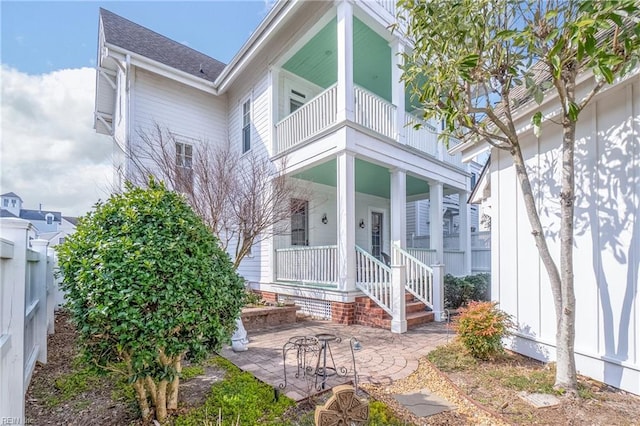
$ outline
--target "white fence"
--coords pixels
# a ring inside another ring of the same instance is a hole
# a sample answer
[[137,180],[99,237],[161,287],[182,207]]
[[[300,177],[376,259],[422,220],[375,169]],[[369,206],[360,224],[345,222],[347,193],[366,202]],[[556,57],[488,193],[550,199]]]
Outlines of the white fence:
[[55,297],[53,272],[55,260],[52,250],[47,248],[48,241],[36,239],[29,241],[33,226],[27,221],[15,218],[1,218],[0,223],[0,308],[0,420],[14,424],[25,424],[24,399],[36,361],[47,363],[47,331],[53,333],[53,308],[55,304]]

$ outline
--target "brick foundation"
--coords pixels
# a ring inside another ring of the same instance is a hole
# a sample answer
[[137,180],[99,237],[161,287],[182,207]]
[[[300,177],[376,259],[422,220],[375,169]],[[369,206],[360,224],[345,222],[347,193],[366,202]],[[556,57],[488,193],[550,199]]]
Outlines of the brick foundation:
[[271,304],[276,304],[278,301],[277,293],[258,290],[253,290],[254,293],[258,294],[261,298],[263,300]]
[[340,323],[341,324],[350,325],[355,323],[355,303],[332,302],[331,305],[332,318],[332,322]]
[[385,312],[382,308],[378,307],[370,298],[364,296],[355,298],[355,324],[371,327],[389,329],[391,325],[391,316]]

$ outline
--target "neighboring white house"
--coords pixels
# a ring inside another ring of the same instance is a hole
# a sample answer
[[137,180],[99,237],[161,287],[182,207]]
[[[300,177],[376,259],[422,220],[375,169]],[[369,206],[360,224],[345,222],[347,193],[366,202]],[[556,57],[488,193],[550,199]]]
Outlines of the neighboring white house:
[[[640,260],[640,74],[637,70],[631,75],[604,88],[580,115],[576,135],[576,186],[574,264],[576,304],[576,327],[575,352],[578,372],[640,395],[640,301],[638,297]],[[500,303],[500,308],[515,316],[519,329],[510,345],[514,350],[542,360],[553,360],[556,328],[554,304],[546,272],[540,261],[523,204],[521,193],[509,153],[496,149],[491,149],[490,180],[483,188],[488,191],[477,199],[490,202],[492,242],[492,297]],[[534,136],[530,123],[534,105],[530,102],[520,107],[517,123],[525,157],[551,252],[559,263],[559,205],[561,128],[551,120],[545,120],[539,139]],[[550,97],[540,106],[545,116],[550,117],[559,110],[556,98]],[[593,82],[593,75],[583,75],[578,80],[576,95],[580,97]],[[459,146],[464,156],[473,157],[482,148],[469,143]]]
[[0,195],[0,215],[3,217],[15,217],[27,220],[35,226],[37,234],[53,232],[57,232],[61,227],[63,219],[60,212],[54,211],[42,210],[41,205],[38,210],[28,209],[23,209],[22,206],[23,201],[18,195],[12,192],[8,192]]
[[[231,143],[235,149],[276,160],[286,157],[286,176],[304,185],[311,193],[303,207],[292,213],[291,234],[263,240],[252,248],[252,255],[243,260],[238,271],[264,296],[293,299],[308,312],[345,323],[360,322],[365,315],[359,315],[355,299],[366,294],[393,316],[392,329],[403,332],[411,318],[392,305],[400,300],[400,292],[390,292],[392,277],[439,315],[441,310],[440,267],[433,271],[428,265],[442,263],[470,273],[470,209],[466,202],[471,189],[471,176],[459,155],[449,155],[437,140],[436,127],[410,113],[416,110],[400,82],[399,55],[408,46],[387,28],[395,20],[393,1],[355,1],[318,2],[279,0],[228,66],[104,9],[100,9],[96,92],[95,131],[114,138],[114,181],[119,186],[132,172],[131,153],[140,141],[140,132],[149,133],[157,123],[177,136],[176,156],[181,158],[197,152],[200,143]],[[407,202],[429,200],[429,248],[409,249],[406,236]],[[451,195],[462,201],[455,218],[460,236],[455,250],[444,251],[443,236],[445,197]],[[386,264],[387,256],[399,267],[393,270]],[[416,131],[411,124],[422,123],[422,128]],[[397,271],[406,266],[406,277]]]

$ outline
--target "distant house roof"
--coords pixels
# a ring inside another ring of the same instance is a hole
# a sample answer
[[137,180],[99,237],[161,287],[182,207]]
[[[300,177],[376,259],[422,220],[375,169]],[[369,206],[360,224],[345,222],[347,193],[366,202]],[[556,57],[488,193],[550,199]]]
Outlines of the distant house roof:
[[63,220],[64,219],[70,223],[75,226],[77,226],[78,218],[79,217],[63,216]]
[[33,210],[25,209],[20,210],[20,218],[27,220],[46,221],[46,215],[51,213],[54,217],[53,221],[60,222],[62,217],[61,212],[47,211]]
[[[11,217],[16,218],[17,216],[9,211],[5,209],[0,209],[0,217]],[[7,195],[5,194],[1,195],[3,196]]]
[[467,203],[472,204],[480,204],[485,198],[485,191],[490,191],[490,185],[489,174],[491,159],[491,157],[489,157],[486,162],[474,187],[471,193],[468,198]]
[[155,32],[100,7],[100,14],[102,21],[106,43],[114,45],[156,61],[176,69],[204,79],[213,82],[224,69],[225,64],[215,59]]
[[16,194],[12,192],[7,192],[9,193],[1,194],[0,197],[5,197],[18,198],[22,203],[22,199]]

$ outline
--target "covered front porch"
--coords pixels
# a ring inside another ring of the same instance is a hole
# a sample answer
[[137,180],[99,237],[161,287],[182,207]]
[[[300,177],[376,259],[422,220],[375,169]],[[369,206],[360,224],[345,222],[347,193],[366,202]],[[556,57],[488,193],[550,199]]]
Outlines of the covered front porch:
[[[470,273],[469,236],[469,210],[466,204],[466,191],[433,179],[415,175],[368,158],[343,151],[291,175],[310,197],[304,200],[295,200],[289,230],[286,234],[275,236],[272,267],[274,284],[324,292],[348,294],[363,293],[394,318],[398,330],[406,330],[406,322],[399,313],[404,310],[404,296],[406,291],[423,303],[439,317],[443,310],[442,301],[443,296],[442,285],[446,260],[459,271]],[[428,221],[431,231],[428,248],[407,246],[407,202],[427,199],[432,207]],[[444,250],[443,225],[443,199],[447,194],[459,194],[463,204],[460,209],[460,227],[459,250]]]

